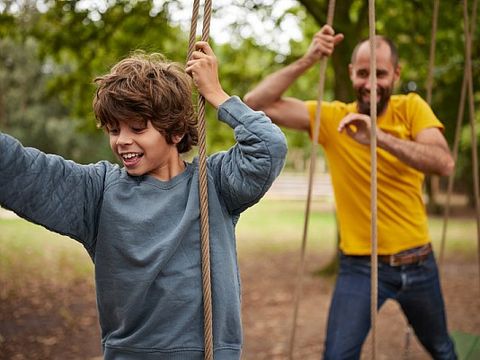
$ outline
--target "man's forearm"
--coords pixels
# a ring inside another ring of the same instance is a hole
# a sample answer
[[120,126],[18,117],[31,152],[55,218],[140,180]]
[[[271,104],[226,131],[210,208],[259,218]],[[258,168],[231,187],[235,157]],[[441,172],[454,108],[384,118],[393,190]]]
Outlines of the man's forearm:
[[435,174],[443,176],[447,176],[451,174],[454,169],[454,163],[448,148],[439,144],[433,144],[421,143],[409,140],[403,140],[382,131],[377,140],[378,147],[383,149],[390,153],[406,164],[426,174]]
[[256,110],[261,110],[280,99],[282,95],[296,79],[312,66],[315,62],[305,57],[302,57],[289,65],[275,72],[268,76],[262,81],[251,91],[245,95],[244,100],[247,105]]

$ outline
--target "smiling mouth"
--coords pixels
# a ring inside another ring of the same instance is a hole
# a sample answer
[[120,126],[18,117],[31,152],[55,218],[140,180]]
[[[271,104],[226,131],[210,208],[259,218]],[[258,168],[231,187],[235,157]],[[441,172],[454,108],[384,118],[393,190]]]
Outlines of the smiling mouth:
[[139,153],[127,152],[129,153],[124,153],[120,154],[121,159],[122,159],[125,166],[127,167],[131,167],[136,165],[140,160],[140,159],[143,155],[143,153]]

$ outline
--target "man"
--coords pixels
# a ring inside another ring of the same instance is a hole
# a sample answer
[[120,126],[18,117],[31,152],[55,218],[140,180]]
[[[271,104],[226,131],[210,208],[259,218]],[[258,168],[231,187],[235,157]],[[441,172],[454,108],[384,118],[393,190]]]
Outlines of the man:
[[[425,174],[449,175],[455,167],[446,141],[442,134],[443,126],[426,103],[416,94],[392,95],[393,88],[400,75],[397,50],[393,43],[384,37],[376,37],[377,76],[377,143],[378,221],[378,308],[389,298],[398,301],[421,343],[435,359],[456,359],[453,343],[448,334],[444,307],[435,260],[431,248],[427,225],[427,217],[422,198],[422,184]],[[324,359],[359,359],[361,348],[370,328],[370,256],[371,252],[370,231],[370,114],[370,49],[368,41],[361,41],[354,50],[349,68],[350,76],[357,100],[348,104],[337,101],[322,103],[319,143],[323,146],[329,164],[334,190],[340,230],[340,268],[330,309],[325,346]],[[330,56],[334,48],[343,38],[343,34],[335,34],[332,28],[326,24],[315,36],[306,54],[291,64],[267,77],[253,90],[245,96],[245,102],[252,108],[265,111],[270,118],[279,125],[310,132],[312,139],[317,102],[281,97],[292,83],[323,56]]]

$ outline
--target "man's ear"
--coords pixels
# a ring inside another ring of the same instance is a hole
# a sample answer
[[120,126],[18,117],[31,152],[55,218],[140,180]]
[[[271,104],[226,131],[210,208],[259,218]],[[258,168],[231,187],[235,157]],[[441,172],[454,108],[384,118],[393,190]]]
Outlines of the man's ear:
[[401,66],[399,65],[397,65],[394,71],[394,80],[395,82],[399,80],[400,78],[401,70]]
[[348,66],[349,75],[350,79],[352,79],[353,69],[353,65],[350,63]]

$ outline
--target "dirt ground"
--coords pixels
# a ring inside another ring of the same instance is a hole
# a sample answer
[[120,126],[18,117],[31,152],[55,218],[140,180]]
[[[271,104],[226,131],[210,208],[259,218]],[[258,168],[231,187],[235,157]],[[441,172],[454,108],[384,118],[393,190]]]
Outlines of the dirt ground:
[[[50,283],[40,283],[33,281],[23,288],[12,291],[0,291],[0,359],[19,360],[68,359],[101,359],[99,332],[96,313],[93,282],[85,281],[61,286],[54,281]],[[240,256],[243,292],[243,315],[245,344],[242,359],[287,359],[292,321],[298,253],[274,253]],[[307,255],[296,337],[295,359],[320,359],[323,347],[325,322],[333,283],[331,278],[316,277],[309,275],[329,260],[316,255]],[[477,262],[475,256],[470,256],[468,262],[465,258],[449,257],[443,269],[443,286],[450,329],[480,335],[480,294]],[[378,359],[405,359],[405,320],[394,302],[385,304],[378,316]],[[408,351],[408,360],[429,359],[413,336]],[[368,339],[361,358],[370,358],[370,343]]]

